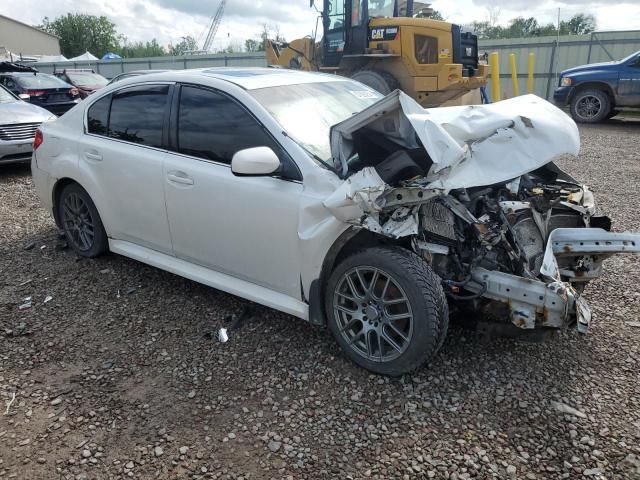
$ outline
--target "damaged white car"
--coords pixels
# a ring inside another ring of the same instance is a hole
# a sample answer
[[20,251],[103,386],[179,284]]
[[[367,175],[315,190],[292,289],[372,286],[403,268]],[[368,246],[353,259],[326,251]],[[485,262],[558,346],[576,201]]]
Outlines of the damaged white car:
[[548,102],[530,95],[489,105],[425,110],[398,90],[385,97],[363,85],[338,76],[268,69],[229,68],[165,72],[125,80],[102,90],[54,122],[44,125],[36,136],[32,166],[34,182],[41,199],[77,253],[90,258],[109,250],[330,328],[339,344],[356,363],[375,372],[394,375],[410,371],[425,363],[441,346],[447,332],[449,305],[471,307],[478,317],[526,330],[565,327],[575,324],[583,333],[590,323],[590,309],[581,294],[586,283],[600,275],[603,260],[616,253],[640,251],[640,235],[610,232],[610,219],[597,215],[592,192],[552,163],[558,155],[579,153],[579,132],[571,119]]

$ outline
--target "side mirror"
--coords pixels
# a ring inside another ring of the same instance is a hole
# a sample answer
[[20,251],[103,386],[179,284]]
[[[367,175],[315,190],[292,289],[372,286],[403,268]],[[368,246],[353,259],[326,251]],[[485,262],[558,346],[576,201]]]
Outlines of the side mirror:
[[20,94],[18,95],[20,99],[26,102],[30,102],[30,95],[26,94]]
[[237,152],[232,156],[231,167],[232,173],[241,176],[263,176],[272,174],[280,168],[281,162],[275,153],[271,148],[263,146],[244,149]]

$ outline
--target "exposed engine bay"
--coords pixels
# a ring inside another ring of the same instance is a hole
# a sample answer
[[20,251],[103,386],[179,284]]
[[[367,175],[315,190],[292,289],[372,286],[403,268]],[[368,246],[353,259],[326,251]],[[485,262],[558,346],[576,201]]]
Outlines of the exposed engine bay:
[[482,107],[457,107],[429,110],[417,108],[398,92],[395,104],[391,96],[339,125],[332,132],[332,145],[345,183],[323,203],[339,219],[404,244],[422,257],[442,279],[445,292],[452,302],[475,302],[475,307],[485,309],[499,320],[509,319],[519,328],[561,327],[577,322],[580,331],[586,331],[592,314],[581,295],[586,283],[600,275],[603,260],[614,253],[640,252],[640,235],[610,233],[611,222],[607,216],[597,216],[593,193],[556,166],[552,159],[563,154],[577,154],[579,143],[576,126],[570,118],[542,99],[531,96]]

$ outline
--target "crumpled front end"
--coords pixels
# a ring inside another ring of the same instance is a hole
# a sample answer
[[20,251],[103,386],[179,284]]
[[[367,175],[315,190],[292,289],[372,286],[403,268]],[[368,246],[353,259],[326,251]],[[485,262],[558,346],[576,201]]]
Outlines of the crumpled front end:
[[455,107],[425,110],[397,91],[359,114],[334,127],[331,134],[334,159],[344,178],[344,183],[325,200],[324,204],[337,219],[403,244],[421,256],[440,276],[446,293],[452,302],[474,302],[474,306],[500,321],[508,318],[521,329],[558,328],[577,322],[580,331],[585,331],[591,319],[589,307],[581,295],[585,284],[601,274],[603,260],[614,254],[640,252],[640,234],[610,233],[610,219],[597,215],[592,191],[562,171],[552,161],[562,154],[577,154],[579,147],[577,128],[571,119],[544,100],[528,96],[487,106]]

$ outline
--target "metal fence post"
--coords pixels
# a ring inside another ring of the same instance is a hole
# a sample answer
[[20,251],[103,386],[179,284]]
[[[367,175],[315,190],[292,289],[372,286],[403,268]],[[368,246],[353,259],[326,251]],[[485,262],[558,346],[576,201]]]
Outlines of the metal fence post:
[[555,62],[556,50],[557,46],[555,42],[552,47],[551,57],[549,67],[547,83],[545,99],[549,99],[553,77],[554,63]]

